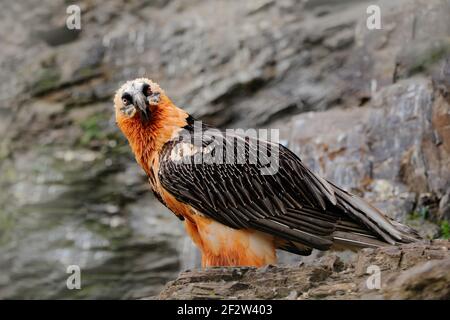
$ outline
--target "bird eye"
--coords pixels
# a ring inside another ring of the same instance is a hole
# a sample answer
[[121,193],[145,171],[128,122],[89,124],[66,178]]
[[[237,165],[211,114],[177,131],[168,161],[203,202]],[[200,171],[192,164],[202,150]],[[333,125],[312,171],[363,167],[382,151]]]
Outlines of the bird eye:
[[142,91],[145,96],[147,97],[151,95],[152,95],[152,91],[150,86],[148,85],[150,84],[144,84]]
[[125,93],[122,96],[122,101],[124,106],[125,104],[125,106],[130,104],[132,100],[131,96],[129,95],[131,94]]

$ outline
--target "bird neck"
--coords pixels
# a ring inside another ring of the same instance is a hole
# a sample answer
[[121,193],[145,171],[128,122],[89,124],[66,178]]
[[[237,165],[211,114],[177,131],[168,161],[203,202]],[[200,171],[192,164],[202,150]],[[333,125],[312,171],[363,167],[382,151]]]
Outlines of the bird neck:
[[150,174],[153,159],[159,157],[159,153],[164,145],[170,140],[175,137],[178,132],[187,124],[188,113],[177,107],[164,95],[157,107],[152,107],[151,112],[151,118],[149,122],[144,123],[137,117],[129,118],[125,118],[118,121],[118,125],[128,140],[137,161],[146,172],[148,174]]

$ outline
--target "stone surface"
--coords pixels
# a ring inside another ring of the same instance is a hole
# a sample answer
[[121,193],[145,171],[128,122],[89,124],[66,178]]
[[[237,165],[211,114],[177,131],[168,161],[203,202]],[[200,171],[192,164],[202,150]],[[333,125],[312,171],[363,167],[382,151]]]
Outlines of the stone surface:
[[[450,299],[450,293],[450,241],[436,241],[432,243],[420,244],[411,244],[400,247],[388,247],[376,249],[367,249],[360,251],[355,260],[345,264],[338,258],[329,256],[318,260],[313,264],[305,264],[286,266],[268,266],[260,269],[250,268],[213,268],[202,270],[189,270],[181,273],[177,279],[169,283],[155,299],[296,299],[300,300],[309,299]],[[373,283],[369,277],[374,275],[372,268],[376,265],[380,271],[380,288],[374,288],[369,285]]]
[[395,279],[391,287],[385,293],[386,298],[391,299],[439,299],[446,300],[450,299],[450,271],[450,259],[447,258],[443,260],[431,261],[419,265],[411,269],[406,273],[401,275]]

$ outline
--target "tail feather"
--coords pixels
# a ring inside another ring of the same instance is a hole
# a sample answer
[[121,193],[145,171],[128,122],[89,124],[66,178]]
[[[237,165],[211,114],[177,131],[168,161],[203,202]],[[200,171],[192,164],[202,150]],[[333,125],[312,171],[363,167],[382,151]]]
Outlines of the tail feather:
[[385,246],[386,242],[381,241],[372,231],[352,221],[340,220],[337,225],[335,230],[332,235],[335,242],[335,247],[342,249],[351,249],[365,247],[376,247]]
[[402,234],[402,239],[406,242],[415,242],[421,240],[422,238],[416,230],[408,226],[394,220],[391,220],[391,222]]
[[339,223],[333,235],[336,242],[357,246],[364,246],[375,247],[388,244],[395,245],[401,243],[408,243],[418,241],[421,239],[417,232],[411,228],[387,217],[377,209],[361,198],[351,194],[333,185],[337,200],[337,205],[342,207],[348,213],[364,224],[368,228],[362,228],[362,226],[351,222],[343,222]]
[[360,234],[349,232],[335,231],[333,234],[333,238],[335,242],[335,246],[348,249],[359,248],[370,247],[374,248],[384,246],[387,244],[385,242],[381,241],[375,237],[369,236],[365,234]]

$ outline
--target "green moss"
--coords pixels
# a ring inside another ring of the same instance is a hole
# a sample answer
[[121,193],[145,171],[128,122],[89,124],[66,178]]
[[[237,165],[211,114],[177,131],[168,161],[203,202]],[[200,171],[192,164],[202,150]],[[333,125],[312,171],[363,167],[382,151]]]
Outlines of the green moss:
[[11,151],[10,148],[10,143],[9,139],[4,138],[4,140],[0,142],[0,161],[1,161],[5,159],[9,156]]
[[448,221],[446,220],[442,220],[440,224],[440,228],[441,238],[446,239],[450,239],[450,225]]
[[422,207],[417,210],[412,212],[409,216],[409,220],[424,220],[428,218],[429,216],[429,209],[426,207]]
[[83,67],[75,72],[74,77],[79,80],[84,80],[97,76],[102,73],[96,68],[86,67]]
[[[115,154],[119,154],[128,152],[128,149],[124,149],[127,145],[126,139],[120,133],[117,129],[108,126],[108,122],[109,120],[105,114],[100,113],[93,115],[79,123],[82,130],[82,134],[78,141],[81,146],[86,147],[92,146],[92,142],[100,142],[97,146],[100,144],[104,152],[112,152]],[[114,145],[110,145],[110,141],[114,141],[117,143]]]
[[95,115],[91,117],[82,122],[80,125],[83,131],[83,134],[80,139],[80,144],[84,145],[88,145],[91,141],[98,140],[102,140],[106,138],[106,135],[100,124],[102,121],[106,121],[102,117],[98,115]]
[[57,68],[53,67],[43,68],[37,78],[34,82],[31,87],[31,91],[33,95],[40,95],[46,93],[51,90],[59,87],[60,83],[61,76],[60,72]]
[[450,52],[450,43],[439,43],[431,47],[426,50],[421,54],[418,55],[414,62],[409,68],[408,73],[409,76],[419,73],[424,72],[432,66],[438,62],[446,57]]

